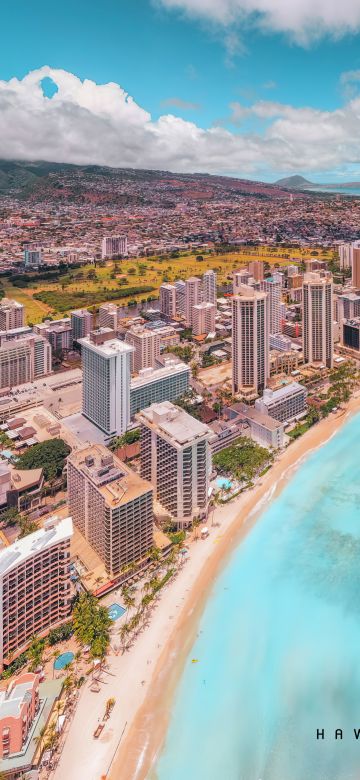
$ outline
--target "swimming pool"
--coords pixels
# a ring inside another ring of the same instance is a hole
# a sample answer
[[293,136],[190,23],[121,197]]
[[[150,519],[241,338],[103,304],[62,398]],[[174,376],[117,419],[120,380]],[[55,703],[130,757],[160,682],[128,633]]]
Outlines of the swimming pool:
[[229,479],[221,477],[218,477],[216,481],[216,485],[221,489],[231,489],[232,487],[232,483]]
[[54,669],[56,670],[60,670],[64,669],[66,665],[72,662],[74,658],[74,653],[70,651],[69,651],[60,655],[55,659],[54,664]]
[[120,605],[116,603],[114,603],[108,607],[108,612],[110,619],[114,622],[118,620],[125,612],[126,610]]

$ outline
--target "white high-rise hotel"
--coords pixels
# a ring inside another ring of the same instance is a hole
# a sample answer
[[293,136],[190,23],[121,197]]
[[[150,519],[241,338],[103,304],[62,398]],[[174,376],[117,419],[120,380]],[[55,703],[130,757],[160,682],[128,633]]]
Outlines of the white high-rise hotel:
[[119,236],[108,236],[103,238],[102,243],[102,258],[110,258],[115,257],[119,255],[126,256],[128,251],[127,246],[127,236],[123,235]]
[[114,332],[106,328],[101,328],[90,333],[88,337],[79,340],[82,349],[83,371],[83,398],[82,413],[108,436],[121,435],[125,432],[130,422],[130,394],[131,358],[133,347],[115,338]]
[[232,299],[233,328],[232,351],[233,377],[233,390],[234,394],[247,390],[252,390],[257,393],[263,390],[269,375],[269,315],[268,296],[266,292],[260,292],[246,285],[239,285],[237,294]]
[[329,367],[333,366],[333,345],[334,340],[333,329],[333,281],[331,276],[324,277],[315,272],[305,274],[303,284],[303,350],[305,363],[320,363]]

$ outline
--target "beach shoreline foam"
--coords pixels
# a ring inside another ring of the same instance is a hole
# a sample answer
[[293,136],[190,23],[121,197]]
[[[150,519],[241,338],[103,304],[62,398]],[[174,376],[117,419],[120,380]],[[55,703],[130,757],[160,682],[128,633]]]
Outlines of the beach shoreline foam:
[[[194,555],[179,576],[177,592],[174,601],[178,601],[179,597],[185,602],[175,622],[165,636],[162,645],[152,657],[155,667],[150,681],[139,705],[134,707],[134,701],[128,713],[126,732],[105,776],[110,780],[140,780],[156,778],[156,763],[165,740],[174,694],[190,650],[196,637],[199,622],[215,581],[229,559],[233,551],[251,529],[268,504],[277,496],[303,462],[313,451],[327,443],[353,414],[360,411],[360,397],[354,396],[345,409],[323,420],[294,442],[280,455],[261,482],[227,507],[228,519],[222,519],[220,527],[221,535],[214,539],[212,534],[212,544],[216,543],[216,547],[200,542],[195,545],[195,552],[200,550],[203,555]],[[176,581],[159,604],[159,612],[169,610],[169,600]],[[156,612],[153,621],[160,617]],[[136,671],[134,667],[133,672],[135,683]],[[216,513],[224,514],[223,508]]]

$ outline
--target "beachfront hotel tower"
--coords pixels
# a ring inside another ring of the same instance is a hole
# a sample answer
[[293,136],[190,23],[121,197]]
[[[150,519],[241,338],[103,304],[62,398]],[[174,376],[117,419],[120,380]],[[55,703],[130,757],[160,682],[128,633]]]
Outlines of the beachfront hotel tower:
[[103,445],[90,445],[81,449],[73,451],[68,460],[68,498],[74,524],[95,550],[105,565],[107,573],[111,576],[117,576],[124,565],[143,559],[148,553],[153,544],[153,486],[130,469],[116,457]]
[[83,415],[92,422],[110,438],[125,433],[130,422],[130,387],[132,346],[121,341],[115,337],[115,332],[107,328],[100,328],[79,341],[82,352],[83,374],[83,387],[82,410]]
[[322,276],[317,272],[305,273],[303,284],[303,350],[305,363],[314,364],[319,364],[329,367],[333,367],[333,344],[334,340],[333,327],[333,282],[331,276]]
[[141,476],[154,485],[156,499],[170,514],[180,528],[188,525],[195,516],[206,516],[209,492],[209,481],[211,470],[211,457],[209,439],[211,432],[209,428],[169,401],[155,403],[138,413],[136,417],[141,426]]
[[59,519],[54,517],[44,522],[43,528],[26,536],[0,551],[0,669],[22,653],[28,646],[34,636],[43,637],[52,629],[60,625],[68,619],[71,607],[70,572],[70,541],[72,534],[72,518]]
[[251,393],[258,394],[265,388],[269,373],[269,316],[268,293],[258,291],[247,285],[239,285],[237,294],[232,299],[232,316],[233,320],[232,343],[232,367],[233,393],[246,395]]

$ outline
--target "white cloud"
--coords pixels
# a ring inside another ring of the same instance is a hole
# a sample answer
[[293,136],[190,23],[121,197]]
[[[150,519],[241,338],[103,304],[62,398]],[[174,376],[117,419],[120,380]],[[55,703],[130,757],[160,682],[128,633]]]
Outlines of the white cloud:
[[[99,85],[89,80],[82,81],[66,71],[45,67],[30,73],[22,80],[0,81],[0,157],[14,159],[40,159],[78,163],[93,163],[122,167],[147,168],[188,172],[194,171],[235,174],[241,176],[258,176],[265,172],[277,174],[286,171],[331,171],[348,165],[357,165],[360,161],[360,98],[355,98],[342,108],[329,112],[306,108],[297,108],[272,101],[257,101],[250,108],[234,102],[231,106],[233,123],[242,126],[233,133],[223,125],[205,129],[171,114],[164,114],[156,121],[116,83]],[[45,77],[52,78],[59,89],[51,99],[44,97],[41,82]],[[256,118],[257,132],[247,132],[245,122]]]
[[195,111],[200,110],[201,106],[199,103],[184,100],[179,97],[171,97],[166,99],[161,102],[162,107],[177,108],[180,110],[191,110]]
[[349,32],[357,32],[360,28],[360,5],[359,0],[304,0],[154,0],[163,6],[173,10],[180,10],[191,16],[200,18],[224,25],[249,22],[264,29],[288,34],[299,43],[306,44],[327,34],[337,37]]

